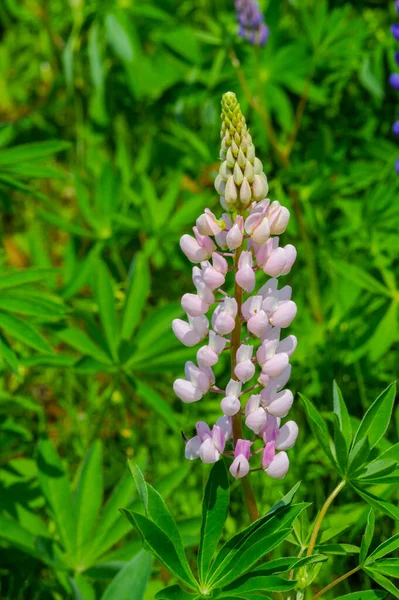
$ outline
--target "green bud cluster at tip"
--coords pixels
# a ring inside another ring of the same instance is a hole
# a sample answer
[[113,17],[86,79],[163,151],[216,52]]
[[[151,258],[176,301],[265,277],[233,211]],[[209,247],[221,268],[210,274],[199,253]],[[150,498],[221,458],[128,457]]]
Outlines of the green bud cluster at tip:
[[222,107],[221,145],[220,156],[222,163],[215,181],[215,187],[221,198],[222,207],[229,211],[242,211],[254,201],[260,201],[267,197],[268,189],[267,179],[263,171],[263,166],[261,162],[255,155],[255,148],[252,142],[252,138],[248,130],[245,119],[235,94],[232,92],[228,92],[223,95],[221,103]]

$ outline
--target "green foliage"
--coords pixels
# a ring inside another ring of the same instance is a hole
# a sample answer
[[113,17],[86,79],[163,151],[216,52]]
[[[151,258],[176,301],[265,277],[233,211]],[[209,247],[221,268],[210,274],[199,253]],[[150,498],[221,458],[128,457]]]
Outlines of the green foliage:
[[[316,592],[343,571],[344,563],[365,567],[326,594],[326,598],[383,598],[384,592],[367,589],[379,586],[392,598],[398,551],[393,533],[398,519],[398,420],[392,385],[371,405],[371,401],[397,376],[398,344],[397,230],[399,225],[398,180],[393,168],[399,149],[389,134],[399,100],[387,86],[395,49],[388,29],[395,19],[393,2],[264,0],[260,3],[271,32],[267,46],[259,50],[238,39],[232,0],[145,0],[138,2],[6,0],[0,6],[2,41],[0,53],[0,187],[2,250],[0,256],[0,561],[0,594],[5,600],[73,598],[87,600],[124,595],[126,582],[138,577],[137,597],[148,578],[143,600],[152,600],[158,594],[177,600],[197,599],[153,560],[151,574],[148,554],[140,554],[141,540],[118,510],[122,506],[162,528],[156,515],[163,511],[183,575],[192,583],[191,570],[203,584],[224,546],[247,529],[240,491],[232,486],[228,515],[224,472],[209,484],[204,521],[198,496],[208,471],[183,465],[180,429],[189,434],[198,419],[219,417],[219,402],[205,399],[198,405],[182,406],[172,395],[172,383],[196,351],[180,347],[169,325],[183,314],[178,299],[192,286],[190,269],[177,246],[181,235],[189,232],[205,206],[216,210],[218,199],[212,188],[218,165],[219,96],[230,88],[239,98],[270,182],[270,197],[288,205],[292,216],[285,240],[298,248],[298,263],[283,283],[291,285],[299,313],[292,330],[300,342],[293,358],[292,390],[313,399],[292,407],[301,431],[286,480],[269,482],[262,472],[250,474],[263,518],[300,479],[300,499],[313,504],[290,524],[275,531],[268,520],[243,548],[241,586],[261,578],[265,586],[293,581]],[[125,469],[126,458],[133,458],[176,516],[179,535],[154,491],[147,516]],[[333,474],[348,481],[324,518],[311,562],[304,555],[315,516],[331,490]],[[224,598],[239,599],[226,565]],[[217,378],[229,380],[228,362],[223,356],[217,367]],[[239,595],[250,600],[279,596],[273,590]],[[264,548],[280,541],[269,558],[256,563]],[[333,400],[334,414],[329,413],[331,381],[336,377]],[[386,544],[393,556],[371,556]],[[231,566],[239,570],[237,554],[230,554]]]

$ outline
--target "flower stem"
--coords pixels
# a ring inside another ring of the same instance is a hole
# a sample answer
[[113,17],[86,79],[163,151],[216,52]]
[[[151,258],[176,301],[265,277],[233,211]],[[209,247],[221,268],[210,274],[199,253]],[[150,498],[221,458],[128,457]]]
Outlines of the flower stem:
[[326,500],[315,522],[311,536],[310,542],[307,551],[306,556],[310,556],[314,549],[319,531],[324,518],[330,506],[334,500],[338,495],[345,485],[346,481],[342,480],[336,487],[329,496]]
[[313,596],[312,600],[317,600],[317,599],[322,597],[325,593],[334,587],[339,583],[343,581],[348,578],[355,573],[360,570],[361,566],[358,566],[355,568],[343,575],[338,578],[325,587],[314,596]]
[[[242,289],[235,280],[234,289],[234,297],[237,303],[237,314],[235,320],[235,326],[231,336],[231,378],[237,380],[234,370],[237,363],[236,357],[237,351],[241,343],[241,334],[242,322],[241,317],[242,295]],[[244,498],[247,509],[251,522],[256,521],[259,517],[259,513],[254,492],[249,475],[241,479]],[[232,421],[234,446],[236,445],[238,439],[242,439],[242,420],[239,412],[232,417]],[[234,274],[238,269],[238,262],[243,248],[241,245],[236,251],[234,261]]]

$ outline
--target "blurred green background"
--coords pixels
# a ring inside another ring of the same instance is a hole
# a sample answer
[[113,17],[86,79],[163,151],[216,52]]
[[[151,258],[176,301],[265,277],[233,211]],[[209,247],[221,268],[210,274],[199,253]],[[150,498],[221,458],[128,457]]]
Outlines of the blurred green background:
[[[99,599],[115,574],[141,547],[117,508],[134,502],[132,485],[126,473],[126,457],[135,457],[163,493],[180,524],[186,546],[194,553],[198,538],[201,490],[208,466],[184,462],[181,430],[191,437],[196,420],[215,421],[220,403],[206,399],[195,405],[184,405],[173,396],[172,383],[195,350],[182,348],[171,332],[170,321],[181,314],[180,297],[191,288],[191,268],[177,244],[206,206],[221,213],[213,184],[218,169],[220,97],[227,89],[237,93],[270,184],[270,197],[289,207],[293,216],[283,241],[297,245],[299,259],[287,279],[300,310],[290,332],[298,337],[290,388],[307,394],[321,410],[330,410],[332,379],[338,380],[352,414],[360,417],[380,391],[398,375],[398,269],[399,180],[394,168],[399,149],[391,131],[399,99],[386,83],[395,66],[391,24],[395,18],[394,3],[383,1],[268,0],[261,4],[271,34],[266,47],[258,49],[237,38],[233,0],[87,0],[3,0],[0,5],[0,188],[2,240],[0,282],[0,448],[0,597],[9,600],[73,598],[87,600]],[[334,483],[324,457],[306,425],[300,399],[291,412],[302,428],[285,481],[274,481],[257,472],[253,478],[263,512],[301,478],[301,498],[314,503],[314,513]],[[342,494],[326,523],[351,543],[358,543],[367,511],[348,490]],[[68,549],[68,507],[76,493],[82,539],[78,556]],[[226,535],[245,524],[240,488],[235,485]],[[147,600],[170,579],[156,564],[150,579]],[[380,541],[392,534],[392,521],[383,516],[376,526]],[[228,379],[228,363],[220,361],[216,377]],[[359,575],[353,589],[368,589],[365,575]],[[399,428],[398,411],[389,433],[394,440]],[[331,572],[342,573],[338,555]],[[114,489],[110,503],[98,513]]]

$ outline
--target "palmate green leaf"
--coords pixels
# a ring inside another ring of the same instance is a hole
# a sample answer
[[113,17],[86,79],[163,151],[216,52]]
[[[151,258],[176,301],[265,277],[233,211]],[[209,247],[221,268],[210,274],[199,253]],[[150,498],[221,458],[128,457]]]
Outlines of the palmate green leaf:
[[[117,512],[111,526],[106,529],[98,529],[105,534],[95,538],[96,545],[92,553],[96,559],[102,556],[101,560],[108,560],[109,553],[105,554],[118,542],[131,531],[131,523],[117,510],[123,505],[127,506],[133,510],[140,510],[142,501],[138,500],[132,504],[128,501],[124,502],[121,496],[121,502],[117,502],[119,495],[115,497],[112,496],[113,500],[110,499],[110,505],[108,511],[108,518],[111,520],[110,512],[116,507]],[[176,469],[172,471],[165,477],[159,481],[154,486],[161,495],[165,499],[180,485],[187,475],[191,466],[189,462],[181,465]],[[129,478],[132,482],[133,486],[134,484],[132,479],[129,474]]]
[[0,328],[4,329],[9,335],[30,347],[44,354],[54,354],[54,351],[48,343],[30,323],[15,316],[0,311]]
[[399,598],[399,589],[388,579],[384,575],[374,568],[368,567],[364,567],[364,571],[377,583],[391,594],[395,598]]
[[4,515],[0,515],[0,539],[5,540],[14,546],[33,556],[37,556],[37,552],[35,544],[35,535],[25,528],[17,521]]
[[18,164],[25,161],[29,162],[47,157],[48,156],[67,149],[70,147],[70,143],[62,140],[49,140],[44,142],[36,142],[24,144],[0,150],[0,166],[4,166]]
[[294,506],[285,507],[261,518],[243,531],[226,542],[213,562],[206,581],[206,585],[219,586],[226,585],[250,569],[256,562],[280,543],[290,534],[292,524],[307,505],[299,504]]
[[42,318],[46,320],[63,318],[65,311],[61,304],[49,300],[30,297],[27,299],[15,297],[2,296],[0,299],[0,309],[4,311]]
[[397,469],[397,462],[394,460],[377,460],[368,464],[364,470],[357,475],[356,480],[366,483],[369,480],[384,479],[384,477],[388,476],[392,473]]
[[143,475],[136,463],[129,461],[128,464],[135,482],[136,487],[144,507],[147,516],[160,528],[173,544],[180,561],[189,578],[196,584],[186,557],[178,527],[173,517],[164,502],[159,492],[155,490],[152,486],[145,482]]
[[102,445],[98,439],[89,451],[82,466],[78,481],[76,492],[77,532],[77,560],[85,559],[85,544],[90,538],[94,527],[102,504],[103,486],[102,451]]
[[362,536],[360,552],[359,559],[359,564],[364,564],[373,538],[375,525],[375,518],[373,509],[371,509],[368,514],[366,527],[364,535]]
[[131,377],[127,376],[128,381],[135,386],[138,396],[160,416],[174,431],[178,432],[179,428],[175,416],[174,412],[166,401],[161,397],[159,393],[140,380],[136,379],[133,380]]
[[354,592],[337,598],[334,600],[378,600],[386,598],[386,592],[379,590],[367,590],[369,591]]
[[332,269],[339,273],[343,277],[350,280],[350,282],[369,292],[381,295],[391,296],[390,290],[359,266],[341,261],[336,259],[331,262]]
[[140,534],[146,549],[149,549],[168,570],[181,580],[191,589],[197,589],[196,581],[191,573],[187,573],[186,569],[183,565],[173,543],[168,536],[158,525],[148,518],[144,516],[127,509],[121,509],[121,511]]
[[62,230],[82,238],[87,238],[94,239],[98,236],[94,232],[74,224],[51,212],[41,209],[38,211],[38,215],[46,221],[58,229]]
[[200,597],[195,592],[194,594],[183,590],[177,585],[173,585],[162,590],[156,593],[154,600],[195,600]]
[[134,261],[131,268],[131,273],[129,286],[126,297],[122,319],[121,334],[122,339],[126,340],[130,339],[140,321],[142,314],[150,289],[151,282],[149,266],[147,257],[140,251],[135,257]]
[[52,444],[44,435],[40,440],[38,446],[38,455],[37,462],[39,483],[43,494],[49,506],[61,540],[66,550],[72,554],[76,548],[76,511],[68,479],[65,473],[59,457]]
[[389,516],[395,520],[399,520],[399,508],[393,504],[369,492],[352,481],[352,486],[362,498],[368,502],[373,508],[381,511]]
[[151,570],[152,561],[151,554],[142,550],[135,558],[126,564],[126,565],[113,580],[104,593],[101,600],[143,600]]
[[12,349],[4,335],[0,332],[0,356],[11,368],[15,375],[19,376],[18,367],[18,361],[17,357]]
[[306,410],[310,427],[313,433],[317,439],[327,457],[336,469],[337,465],[331,451],[329,442],[330,438],[327,427],[320,414],[314,406],[311,401],[301,394],[299,394],[305,405]]
[[367,462],[370,452],[370,447],[368,437],[364,437],[357,442],[357,443],[353,445],[348,458],[348,474],[351,475],[357,471]]
[[356,554],[360,552],[360,547],[351,544],[339,543],[335,544],[320,544],[315,546],[315,550],[322,552],[323,554],[332,555],[343,555],[341,556]]
[[63,341],[71,347],[85,355],[87,355],[97,360],[101,363],[111,365],[112,363],[110,356],[105,353],[100,347],[95,344],[83,330],[70,327],[57,332],[57,337]]
[[47,278],[57,273],[56,269],[34,268],[18,270],[5,270],[0,273],[0,290],[4,290],[42,281]]
[[389,577],[397,579],[399,578],[399,558],[389,558],[383,559],[376,561],[373,565],[369,565],[374,569],[379,571],[378,572]]
[[100,320],[103,328],[110,352],[115,362],[119,361],[117,352],[118,344],[118,327],[115,302],[113,281],[107,267],[100,258],[95,266],[95,277],[94,282],[95,294],[99,309]]
[[348,410],[341,391],[336,381],[333,381],[333,402],[334,412],[337,416],[341,432],[346,443],[346,447],[349,449],[352,439],[352,429],[350,417]]
[[96,600],[96,595],[95,590],[92,584],[89,579],[80,573],[76,573],[73,578],[70,576],[70,581],[72,589],[72,600]]
[[210,565],[218,544],[227,517],[230,498],[230,492],[228,476],[226,467],[223,461],[219,461],[213,466],[206,485],[203,501],[202,510],[202,517],[200,543],[198,554],[198,569],[200,582],[204,582]]
[[348,450],[346,442],[341,430],[338,416],[334,413],[334,447],[337,464],[339,468],[341,475],[345,474],[348,457]]
[[355,446],[360,440],[366,436],[368,437],[371,449],[375,446],[384,435],[390,422],[396,393],[396,384],[393,383],[381,393],[370,407],[364,416],[354,437],[353,446]]
[[393,552],[399,548],[399,533],[392,537],[382,543],[370,554],[369,559],[376,560],[382,558],[388,554]]
[[236,580],[231,584],[223,588],[223,590],[219,597],[223,598],[227,596],[236,594],[239,595],[247,592],[266,591],[278,591],[282,592],[289,591],[295,588],[297,582],[293,580],[288,580],[277,576],[263,575],[261,570],[255,570],[257,571],[245,575]]

